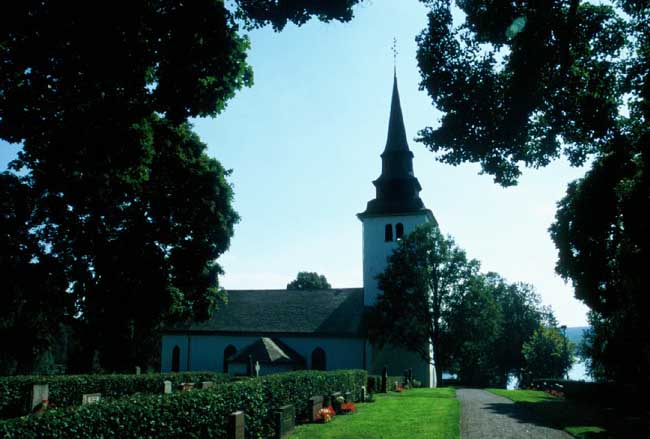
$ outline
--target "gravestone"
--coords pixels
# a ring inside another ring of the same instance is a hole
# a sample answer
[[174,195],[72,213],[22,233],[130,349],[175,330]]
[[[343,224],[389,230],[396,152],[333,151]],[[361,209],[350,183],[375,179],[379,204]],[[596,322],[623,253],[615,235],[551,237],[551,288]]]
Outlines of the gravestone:
[[193,383],[187,382],[183,382],[178,386],[179,390],[184,391],[188,391],[193,389],[195,384]]
[[248,355],[248,357],[246,375],[250,377],[254,376],[254,364],[253,360],[252,355]]
[[204,381],[200,383],[200,389],[209,389],[207,388],[213,387],[214,383],[213,381]]
[[352,392],[348,391],[346,391],[343,395],[346,403],[353,402],[352,399]]
[[245,417],[243,411],[237,411],[229,414],[228,425],[228,430],[227,435],[228,439],[245,439]]
[[382,393],[386,393],[387,391],[388,370],[387,366],[384,366],[382,373],[380,391]]
[[255,376],[258,377],[259,377],[259,373],[261,368],[258,360],[257,362],[256,360],[254,369],[255,371]]
[[366,386],[361,386],[361,393],[360,402],[365,402],[367,397],[366,392],[367,394]]
[[163,393],[166,394],[171,394],[172,392],[172,382],[168,380],[164,380],[166,381],[163,381],[164,386]]
[[275,434],[276,439],[286,439],[293,430],[295,426],[295,409],[293,405],[286,405],[274,410],[273,414],[275,423]]
[[135,369],[135,373],[136,375],[140,375],[141,373],[141,368],[138,366],[136,366]]
[[318,416],[319,412],[323,407],[324,398],[321,396],[314,396],[310,398],[311,411],[309,411],[310,415],[309,422],[315,422],[318,420]]
[[338,398],[343,396],[341,392],[335,392],[331,394],[331,403],[333,408],[336,413],[340,413],[341,411],[341,402],[339,402]]
[[410,368],[408,370],[408,378],[409,384],[412,388],[413,384],[413,370],[414,369]]
[[34,384],[32,388],[31,402],[30,411],[40,404],[45,400],[49,400],[49,388],[48,384]]
[[92,393],[90,394],[83,394],[82,397],[82,405],[91,404],[99,402],[101,398],[101,394],[99,393]]

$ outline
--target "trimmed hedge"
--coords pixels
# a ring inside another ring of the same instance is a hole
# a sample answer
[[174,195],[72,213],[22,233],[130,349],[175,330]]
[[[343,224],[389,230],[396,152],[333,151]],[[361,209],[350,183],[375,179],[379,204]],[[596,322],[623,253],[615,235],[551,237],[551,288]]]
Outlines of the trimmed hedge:
[[296,418],[301,419],[308,419],[310,411],[309,399],[316,395],[326,396],[338,391],[344,392],[348,391],[352,392],[353,400],[358,401],[361,397],[361,387],[366,384],[367,372],[362,370],[343,370],[331,372],[303,371],[272,375],[261,378],[264,384],[267,399],[273,408],[292,403],[296,409]]
[[75,406],[81,404],[83,394],[92,393],[101,393],[102,398],[113,398],[126,396],[138,393],[154,394],[163,392],[163,380],[169,380],[175,385],[185,382],[213,381],[217,383],[223,383],[232,380],[227,374],[208,372],[184,372],[174,373],[131,375],[124,374],[102,375],[66,375],[44,376],[20,376],[0,377],[0,420],[23,415],[28,413],[32,387],[34,384],[49,383],[49,401],[59,407]]
[[308,399],[315,395],[325,395],[335,391],[353,391],[357,398],[360,394],[360,388],[367,381],[366,371],[345,371],[323,372],[305,371],[280,374],[219,385],[206,390],[195,390],[168,395],[137,395],[74,408],[51,410],[39,415],[20,418],[0,422],[0,436],[4,439],[46,439],[81,438],[94,439],[116,437],[125,439],[146,438],[167,439],[190,438],[206,438],[225,439],[229,413],[243,409],[246,414],[246,439],[269,438],[273,436],[272,409],[278,406],[290,403],[295,405],[297,413],[305,415],[308,407]]

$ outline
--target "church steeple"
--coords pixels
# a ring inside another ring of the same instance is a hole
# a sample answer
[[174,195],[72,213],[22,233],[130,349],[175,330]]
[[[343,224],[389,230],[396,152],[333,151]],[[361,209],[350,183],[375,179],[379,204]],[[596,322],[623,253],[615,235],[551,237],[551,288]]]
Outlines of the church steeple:
[[368,216],[389,215],[414,212],[426,209],[419,195],[421,187],[413,172],[413,153],[409,150],[400,101],[396,75],[395,73],[393,85],[391,106],[387,138],[385,149],[381,155],[382,161],[382,171],[380,177],[373,182],[376,188],[376,198],[368,202],[366,210],[358,215],[361,219]]

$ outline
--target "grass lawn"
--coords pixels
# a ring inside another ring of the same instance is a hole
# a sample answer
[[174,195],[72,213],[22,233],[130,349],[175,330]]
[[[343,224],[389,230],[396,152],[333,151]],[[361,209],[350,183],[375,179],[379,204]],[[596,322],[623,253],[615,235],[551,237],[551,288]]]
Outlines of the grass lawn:
[[626,421],[623,414],[613,414],[614,409],[604,407],[596,403],[590,404],[559,398],[542,391],[530,390],[485,389],[495,394],[509,399],[517,403],[525,405],[548,421],[549,426],[562,429],[577,438],[583,439],[620,438],[647,438],[647,430],[640,423]]
[[459,439],[460,404],[455,398],[455,390],[451,388],[440,388],[438,389],[413,389],[400,393],[375,394],[375,402],[356,405],[357,409],[356,413],[342,416],[335,416],[332,421],[326,424],[307,424],[298,426],[289,439],[439,439]]

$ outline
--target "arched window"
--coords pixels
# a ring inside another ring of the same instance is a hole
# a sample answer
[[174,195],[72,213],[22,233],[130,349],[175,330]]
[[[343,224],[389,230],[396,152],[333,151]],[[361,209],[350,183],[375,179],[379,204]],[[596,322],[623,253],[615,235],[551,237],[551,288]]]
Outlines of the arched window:
[[224,373],[228,373],[228,364],[227,359],[233,355],[237,352],[237,350],[233,345],[229,345],[225,348],[224,352],[223,361],[223,371]]
[[397,240],[401,240],[403,236],[404,232],[404,227],[402,223],[397,223],[395,228],[396,234],[396,238]]
[[386,242],[393,241],[393,235],[392,226],[391,224],[387,224],[385,227],[385,240]]
[[318,347],[318,348],[314,349],[312,353],[311,362],[312,370],[319,370],[326,371],[326,356],[325,352],[322,348]]
[[179,372],[180,368],[180,347],[176,345],[173,349],[172,352],[172,358],[171,371],[174,372]]

